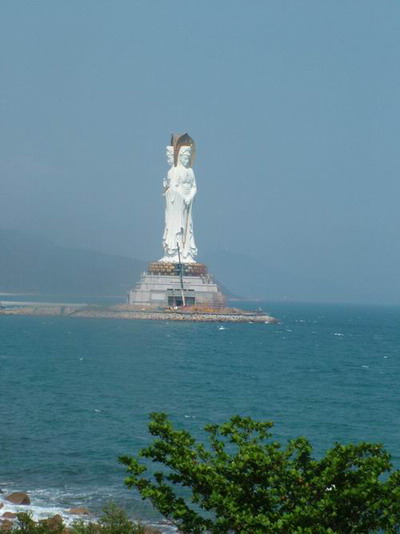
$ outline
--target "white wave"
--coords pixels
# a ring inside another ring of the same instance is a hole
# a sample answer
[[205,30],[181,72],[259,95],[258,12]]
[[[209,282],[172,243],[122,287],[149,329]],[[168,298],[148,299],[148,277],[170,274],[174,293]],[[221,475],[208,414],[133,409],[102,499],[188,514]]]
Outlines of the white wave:
[[[37,521],[50,518],[56,515],[60,515],[64,523],[67,527],[77,520],[82,520],[86,522],[98,520],[98,515],[93,514],[87,516],[70,513],[70,509],[79,506],[76,502],[72,502],[67,508],[57,505],[48,504],[48,501],[55,498],[65,498],[67,494],[63,492],[54,490],[36,490],[28,493],[31,499],[31,505],[16,505],[6,500],[4,497],[16,489],[10,489],[10,483],[7,490],[3,485],[4,493],[0,495],[0,503],[4,504],[1,510],[1,515],[7,512],[15,513],[19,513],[23,512],[31,514],[33,520]],[[179,532],[173,525],[169,525],[162,521],[158,522],[152,521],[143,521],[143,523],[158,530],[163,534],[175,534]]]
[[29,512],[35,521],[52,517],[57,514],[61,516],[67,525],[71,524],[74,519],[75,519],[79,516],[70,514],[68,510],[56,505],[52,506],[53,505],[38,504],[32,497],[32,501],[30,505],[16,505],[4,499],[0,499],[0,501],[3,505],[1,513],[9,512],[14,513]]

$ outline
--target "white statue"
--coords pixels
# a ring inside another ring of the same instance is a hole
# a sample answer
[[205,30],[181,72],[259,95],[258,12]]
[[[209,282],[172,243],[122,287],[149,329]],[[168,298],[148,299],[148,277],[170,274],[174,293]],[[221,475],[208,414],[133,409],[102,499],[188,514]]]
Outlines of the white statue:
[[164,257],[159,261],[175,263],[195,263],[195,257],[197,253],[193,232],[192,209],[194,197],[197,191],[195,177],[191,167],[194,154],[194,144],[188,134],[181,136],[172,137],[171,145],[167,147],[167,160],[170,167],[167,177],[164,181],[164,194],[166,202],[165,213],[165,228],[163,238]]

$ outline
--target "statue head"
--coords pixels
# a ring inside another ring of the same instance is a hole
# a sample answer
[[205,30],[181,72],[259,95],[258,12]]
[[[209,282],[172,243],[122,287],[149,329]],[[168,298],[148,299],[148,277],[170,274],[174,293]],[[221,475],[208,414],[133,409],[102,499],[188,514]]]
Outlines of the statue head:
[[167,162],[170,167],[174,165],[174,147],[172,146],[167,146],[166,148],[166,152]]
[[171,139],[171,145],[174,151],[174,166],[177,166],[179,160],[180,163],[183,164],[180,160],[179,155],[182,148],[190,148],[190,156],[188,164],[184,165],[188,167],[192,167],[193,165],[195,153],[195,144],[192,138],[186,133],[184,134],[172,134]]
[[187,168],[190,167],[192,152],[192,148],[189,146],[181,146],[179,152],[178,156],[178,160],[180,164]]

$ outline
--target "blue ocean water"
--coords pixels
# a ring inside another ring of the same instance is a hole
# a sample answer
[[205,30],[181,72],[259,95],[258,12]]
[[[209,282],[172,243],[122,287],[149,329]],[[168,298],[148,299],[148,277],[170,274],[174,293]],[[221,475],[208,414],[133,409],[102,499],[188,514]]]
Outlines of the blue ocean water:
[[399,401],[400,367],[400,307],[269,303],[263,307],[280,320],[280,324],[225,324],[11,316],[0,316],[0,490],[27,490],[32,496],[35,511],[59,509],[65,510],[75,505],[85,505],[97,512],[105,502],[112,500],[126,507],[132,515],[150,520],[156,517],[151,508],[123,486],[124,470],[117,462],[118,455],[135,452],[149,442],[147,427],[149,411],[167,411],[178,425],[201,437],[203,426],[210,422],[223,422],[236,413],[275,422],[274,433],[279,440],[306,434],[319,456],[336,441],[344,442],[366,440],[383,442],[391,454],[395,465],[400,468],[400,405]]

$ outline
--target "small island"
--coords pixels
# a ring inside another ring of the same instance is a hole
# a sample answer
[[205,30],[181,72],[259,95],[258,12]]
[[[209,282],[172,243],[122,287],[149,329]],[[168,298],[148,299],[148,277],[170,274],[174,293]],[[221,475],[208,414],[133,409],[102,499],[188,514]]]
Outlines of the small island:
[[167,161],[169,169],[163,181],[162,194],[165,200],[165,224],[162,242],[164,254],[161,259],[151,262],[134,288],[128,291],[127,303],[113,306],[96,306],[83,304],[32,302],[0,302],[0,315],[25,315],[142,320],[187,321],[196,322],[277,323],[277,320],[259,309],[250,311],[226,306],[226,297],[205,264],[195,261],[198,251],[195,243],[192,212],[194,199],[197,192],[196,179],[192,168],[196,153],[194,141],[188,133],[172,135],[166,150]]

